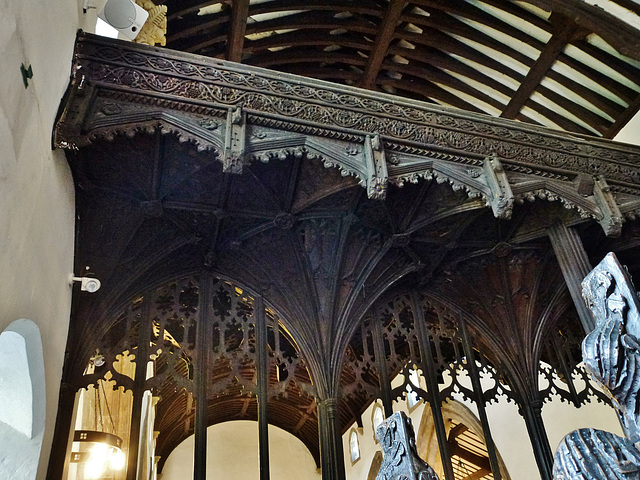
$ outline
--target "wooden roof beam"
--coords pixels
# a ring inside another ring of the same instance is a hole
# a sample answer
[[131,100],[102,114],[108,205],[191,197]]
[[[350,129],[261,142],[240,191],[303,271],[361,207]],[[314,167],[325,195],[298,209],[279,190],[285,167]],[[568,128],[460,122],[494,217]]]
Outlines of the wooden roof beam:
[[165,1],[164,4],[169,6],[169,13],[167,16],[168,21],[183,17],[190,14],[197,14],[200,9],[211,5],[216,2],[209,0],[199,2],[194,2],[187,5],[183,4],[186,2],[180,2],[180,7],[182,8],[176,9],[172,7],[174,6]]
[[582,0],[527,0],[527,2],[549,11],[554,11],[571,19],[579,26],[602,37],[609,44],[622,54],[640,61],[640,35],[638,30],[614,15],[607,12],[600,7],[586,3]]
[[454,440],[449,442],[450,449],[450,453],[452,456],[456,455],[469,462],[486,471],[486,473],[491,473],[491,468],[488,457],[481,456],[474,453],[462,447],[457,441]]
[[250,0],[233,0],[231,3],[231,27],[229,33],[227,48],[227,60],[237,62],[241,62],[244,43],[247,20]]
[[475,472],[463,478],[462,480],[477,480],[482,478],[491,473],[491,472],[484,469],[480,469]]
[[616,0],[615,3],[637,14],[638,15],[640,15],[640,5],[638,5],[635,1],[631,0]]
[[461,423],[451,429],[448,436],[449,441],[451,441],[468,430],[467,426]]
[[603,134],[604,137],[611,139],[640,111],[640,94],[635,99],[616,120]]
[[538,58],[503,111],[500,117],[511,119],[515,118],[538,87],[569,42],[576,38],[574,37],[586,36],[587,32],[580,30],[576,24],[563,17],[558,17],[554,12],[550,19],[554,24],[555,28],[555,32],[540,54]]
[[398,23],[403,10],[407,4],[406,0],[390,0],[387,10],[381,24],[379,32],[375,39],[374,44],[369,56],[369,61],[365,69],[360,85],[362,88],[371,89],[374,85],[382,64],[394,35]]

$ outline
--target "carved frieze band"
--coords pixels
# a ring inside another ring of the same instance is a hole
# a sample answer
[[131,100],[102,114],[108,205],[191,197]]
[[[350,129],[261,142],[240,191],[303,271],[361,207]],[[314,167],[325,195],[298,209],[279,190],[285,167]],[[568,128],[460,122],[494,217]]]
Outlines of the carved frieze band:
[[[291,155],[321,158],[327,166],[339,167],[343,175],[356,176],[371,198],[385,198],[387,183],[401,185],[423,178],[449,182],[454,188],[466,190],[471,197],[483,197],[496,216],[508,219],[513,203],[538,198],[562,201],[567,207],[577,209],[582,216],[598,219],[607,233],[616,235],[625,216],[634,216],[640,207],[635,197],[640,195],[640,148],[587,139],[512,122],[366,92],[351,88],[167,50],[160,50],[83,34],[78,37],[71,88],[54,131],[55,146],[77,149],[96,138],[158,129],[176,134],[181,140],[193,142],[199,150],[214,150],[227,172],[240,173],[243,163]],[[581,193],[574,179],[583,175],[598,177],[593,192]],[[613,196],[615,191],[631,196],[624,205]]]

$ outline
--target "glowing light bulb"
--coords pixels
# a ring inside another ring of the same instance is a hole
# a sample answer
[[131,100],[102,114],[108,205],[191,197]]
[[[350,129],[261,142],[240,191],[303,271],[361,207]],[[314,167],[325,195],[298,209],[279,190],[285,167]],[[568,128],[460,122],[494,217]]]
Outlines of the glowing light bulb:
[[106,463],[109,446],[102,444],[96,444],[91,450],[90,455],[84,470],[85,478],[90,479],[96,479],[101,477],[105,473],[107,465]]
[[85,466],[84,473],[86,479],[97,479],[104,475],[106,469],[106,465],[103,459],[97,459],[92,456]]
[[111,468],[114,470],[120,470],[124,469],[126,461],[126,457],[123,451],[119,449],[114,448],[111,452],[110,461]]

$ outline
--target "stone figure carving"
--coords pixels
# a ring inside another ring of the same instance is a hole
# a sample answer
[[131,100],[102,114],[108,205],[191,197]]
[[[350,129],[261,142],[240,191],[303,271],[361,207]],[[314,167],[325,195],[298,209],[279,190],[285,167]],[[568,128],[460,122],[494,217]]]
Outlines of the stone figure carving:
[[417,455],[414,432],[409,418],[402,412],[396,412],[377,427],[376,436],[382,448],[383,458],[376,480],[439,480],[434,470]]
[[597,322],[594,330],[585,338],[582,348],[585,365],[587,369],[609,397],[620,418],[625,437],[603,431],[589,428],[576,430],[565,437],[556,451],[553,473],[556,480],[607,479],[640,479],[640,370],[640,302],[627,271],[619,263],[614,254],[610,253],[585,279],[582,284],[584,297]]
[[155,5],[151,0],[136,0],[136,3],[148,12],[149,16],[137,36],[134,42],[149,45],[154,45],[159,44],[162,46],[166,46],[167,16],[167,5]]

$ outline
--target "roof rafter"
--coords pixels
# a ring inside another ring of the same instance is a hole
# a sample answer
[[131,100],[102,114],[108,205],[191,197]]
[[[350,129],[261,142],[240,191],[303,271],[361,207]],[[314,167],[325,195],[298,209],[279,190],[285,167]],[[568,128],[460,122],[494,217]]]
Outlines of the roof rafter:
[[560,17],[553,14],[550,20],[554,23],[556,31],[542,51],[516,92],[512,96],[508,104],[501,114],[502,117],[511,119],[515,118],[532,94],[537,88],[546,75],[565,48],[575,37],[582,37],[586,36],[587,32],[579,29],[577,25],[573,22],[564,17]]
[[242,60],[242,55],[250,0],[234,0],[231,5],[231,27],[229,33],[227,48],[227,59],[232,61],[239,62]]
[[616,120],[602,135],[606,138],[612,138],[634,117],[640,110],[640,94],[636,98],[627,108]]
[[625,8],[639,15],[640,15],[640,5],[638,5],[635,1],[631,0],[616,0],[615,4],[616,3],[624,8]]
[[619,18],[597,6],[591,5],[581,0],[526,0],[530,3],[548,11],[556,11],[570,18],[580,26],[598,35],[622,54],[640,61],[640,36],[638,30]]
[[488,458],[476,454],[464,448],[455,440],[449,441],[450,448],[450,452],[452,456],[456,455],[480,468],[485,471],[485,475],[491,472],[491,469]]
[[374,85],[382,64],[394,35],[396,27],[400,19],[402,12],[407,4],[406,0],[390,0],[388,7],[381,24],[379,32],[375,40],[374,45],[370,53],[369,60],[362,78],[361,85],[362,88],[371,89]]

